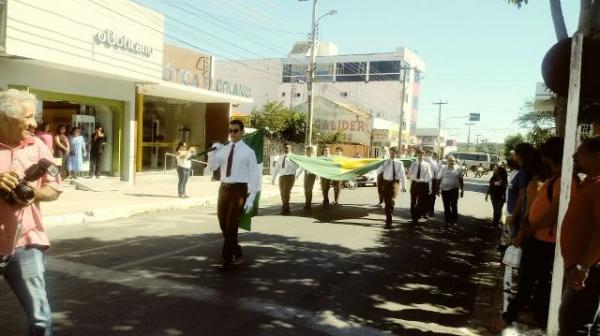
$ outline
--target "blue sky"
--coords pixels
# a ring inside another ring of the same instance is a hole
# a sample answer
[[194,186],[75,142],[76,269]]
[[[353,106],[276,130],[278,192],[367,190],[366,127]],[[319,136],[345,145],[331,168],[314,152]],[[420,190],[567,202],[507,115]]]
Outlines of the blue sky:
[[[510,5],[504,0],[318,0],[318,10],[321,15],[331,9],[339,10],[337,15],[323,19],[320,25],[320,39],[337,43],[341,54],[358,53],[389,52],[402,45],[416,51],[425,60],[427,67],[422,83],[418,126],[437,125],[437,107],[431,103],[439,99],[449,101],[443,106],[443,118],[467,115],[472,112],[481,112],[481,122],[472,127],[472,138],[477,134],[492,141],[502,141],[507,134],[519,132],[518,124],[514,122],[525,99],[534,97],[536,82],[541,81],[540,64],[545,53],[556,41],[547,0],[530,0],[530,4],[519,9]],[[292,0],[136,0],[140,3],[166,13],[168,35],[214,54],[221,59],[237,59],[285,56],[295,41],[307,38],[310,27],[311,3]],[[568,30],[571,35],[576,27],[579,6],[577,1],[567,0],[562,3]],[[463,119],[451,118],[447,120],[450,136],[466,143],[467,131]]]

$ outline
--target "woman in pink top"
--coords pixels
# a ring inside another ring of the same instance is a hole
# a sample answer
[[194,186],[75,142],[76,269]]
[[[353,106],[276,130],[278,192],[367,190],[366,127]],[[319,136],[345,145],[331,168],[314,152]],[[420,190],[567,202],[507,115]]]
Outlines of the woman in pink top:
[[50,132],[50,124],[48,123],[42,123],[37,132],[36,131],[36,136],[43,141],[46,145],[51,151],[53,148],[53,138],[52,134],[48,133]]

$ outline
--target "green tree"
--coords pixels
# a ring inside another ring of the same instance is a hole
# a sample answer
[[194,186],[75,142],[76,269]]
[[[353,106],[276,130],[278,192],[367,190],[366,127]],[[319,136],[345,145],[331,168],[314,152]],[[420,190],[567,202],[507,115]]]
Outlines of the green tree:
[[301,143],[305,141],[306,114],[292,110],[284,106],[283,102],[268,102],[259,109],[254,109],[251,114],[251,124],[256,128],[269,128],[275,137],[289,141]]
[[507,159],[511,157],[511,151],[513,151],[516,145],[522,143],[526,142],[524,137],[520,134],[515,134],[517,135],[509,135],[505,138],[504,145],[504,155]]
[[335,132],[337,133],[332,133],[321,135],[319,139],[318,140],[319,143],[328,144],[337,144],[343,142],[343,133],[340,131]]
[[[600,1],[596,0],[580,0],[581,5],[577,30],[582,32],[584,36],[595,39],[600,38]],[[557,41],[559,41],[569,37],[563,14],[561,0],[549,0],[552,19]],[[565,124],[566,120],[566,111],[567,101],[566,97],[557,96],[553,113],[556,126],[557,134],[564,135]],[[508,3],[520,7],[527,4],[529,0],[508,0]]]
[[516,121],[519,122],[520,127],[530,129],[526,135],[527,141],[535,145],[539,145],[549,138],[551,135],[550,129],[556,126],[555,125],[554,110],[544,110],[536,109],[534,105],[534,101],[531,99],[526,100]]

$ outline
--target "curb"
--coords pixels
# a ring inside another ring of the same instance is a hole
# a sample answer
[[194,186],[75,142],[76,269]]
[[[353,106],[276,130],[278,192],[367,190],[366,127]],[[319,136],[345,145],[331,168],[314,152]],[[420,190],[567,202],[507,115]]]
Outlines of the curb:
[[[57,215],[45,216],[43,218],[44,228],[50,228],[87,223],[107,221],[111,220],[131,217],[137,215],[167,211],[209,206],[215,204],[218,198],[215,196],[199,198],[193,198],[178,200],[151,205],[139,204],[127,206],[120,206],[87,210],[80,212]],[[278,191],[261,192],[261,198],[266,198],[279,195]]]

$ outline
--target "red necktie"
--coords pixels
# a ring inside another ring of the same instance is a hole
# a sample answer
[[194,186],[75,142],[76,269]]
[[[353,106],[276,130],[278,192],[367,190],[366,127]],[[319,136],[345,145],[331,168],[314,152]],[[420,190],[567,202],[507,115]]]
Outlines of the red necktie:
[[228,157],[226,173],[226,177],[230,177],[231,173],[233,159],[234,149],[235,144],[232,144],[232,147]]

